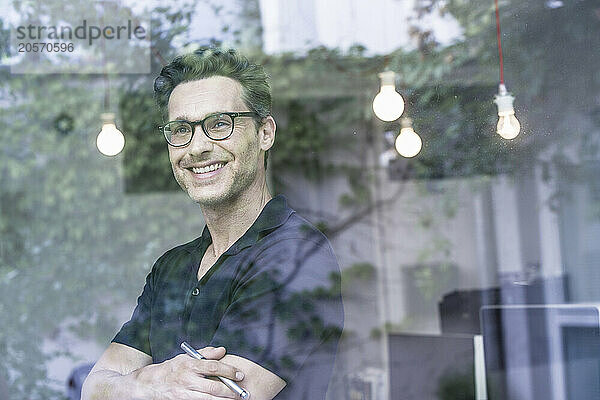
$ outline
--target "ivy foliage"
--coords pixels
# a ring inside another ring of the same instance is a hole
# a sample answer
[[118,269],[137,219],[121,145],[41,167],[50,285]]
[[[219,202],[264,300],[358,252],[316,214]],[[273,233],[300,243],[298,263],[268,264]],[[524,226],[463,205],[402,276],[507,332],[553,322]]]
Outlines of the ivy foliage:
[[146,90],[133,90],[123,94],[120,100],[119,108],[122,121],[123,131],[127,133],[127,144],[124,150],[125,180],[125,190],[129,193],[146,193],[156,191],[179,191],[179,187],[173,177],[169,160],[166,142],[158,127],[164,123],[161,119],[151,93]]
[[347,143],[339,133],[346,132],[349,127],[356,123],[356,116],[351,113],[353,106],[351,98],[299,98],[277,100],[274,113],[281,123],[275,143],[270,155],[275,179],[286,173],[296,173],[301,172],[309,181],[316,182],[334,174],[340,168],[326,156],[331,148],[348,148]]

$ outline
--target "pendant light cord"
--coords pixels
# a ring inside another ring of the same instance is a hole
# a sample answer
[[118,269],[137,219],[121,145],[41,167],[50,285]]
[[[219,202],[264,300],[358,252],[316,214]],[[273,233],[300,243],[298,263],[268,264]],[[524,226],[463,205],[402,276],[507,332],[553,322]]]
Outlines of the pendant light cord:
[[500,84],[504,84],[503,58],[502,48],[501,43],[501,35],[500,24],[499,11],[498,0],[495,0],[495,12],[496,18],[497,36],[497,40],[499,56],[500,74]]
[[[104,108],[103,112],[106,113],[110,112],[110,85],[108,73],[107,68],[107,63],[106,48],[104,36],[103,35],[101,39],[102,53],[103,70],[102,74],[104,87]],[[105,15],[104,2],[102,12],[100,18],[101,26],[105,26],[104,23],[104,13]]]
[[106,113],[110,111],[110,87],[108,75],[106,69],[103,73],[104,89],[104,112]]

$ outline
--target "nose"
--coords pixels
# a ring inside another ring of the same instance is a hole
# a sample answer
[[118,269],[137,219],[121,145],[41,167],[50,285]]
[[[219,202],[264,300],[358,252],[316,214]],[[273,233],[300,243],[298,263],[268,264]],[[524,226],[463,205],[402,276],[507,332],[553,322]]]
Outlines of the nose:
[[200,124],[194,127],[194,133],[191,141],[189,145],[189,150],[188,150],[190,154],[199,155],[205,152],[209,152],[213,150],[214,146],[214,142],[209,138],[205,134]]

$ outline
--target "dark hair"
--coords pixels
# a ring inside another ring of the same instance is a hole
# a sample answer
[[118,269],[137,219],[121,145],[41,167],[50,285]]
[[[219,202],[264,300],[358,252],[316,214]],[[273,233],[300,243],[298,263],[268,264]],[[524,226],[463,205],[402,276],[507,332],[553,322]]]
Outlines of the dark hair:
[[[255,118],[256,126],[260,125],[263,119],[271,114],[271,93],[267,75],[261,65],[251,63],[247,58],[233,49],[225,50],[214,47],[202,47],[191,53],[178,56],[167,65],[163,67],[160,74],[154,81],[154,97],[164,119],[168,118],[168,102],[171,94],[175,87],[182,83],[217,76],[227,77],[238,81],[242,87],[242,99],[248,108],[259,116]],[[265,169],[267,165],[268,150],[265,154]]]

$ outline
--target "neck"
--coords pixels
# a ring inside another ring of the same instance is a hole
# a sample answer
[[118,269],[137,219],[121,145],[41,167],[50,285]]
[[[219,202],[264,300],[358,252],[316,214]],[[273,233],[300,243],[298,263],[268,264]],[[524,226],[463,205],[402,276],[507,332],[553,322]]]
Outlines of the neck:
[[223,253],[243,235],[250,227],[258,217],[263,208],[272,197],[265,183],[261,190],[251,191],[247,191],[226,204],[221,205],[217,208],[203,206],[201,207],[204,218],[212,239],[212,247],[215,257],[219,257]]

